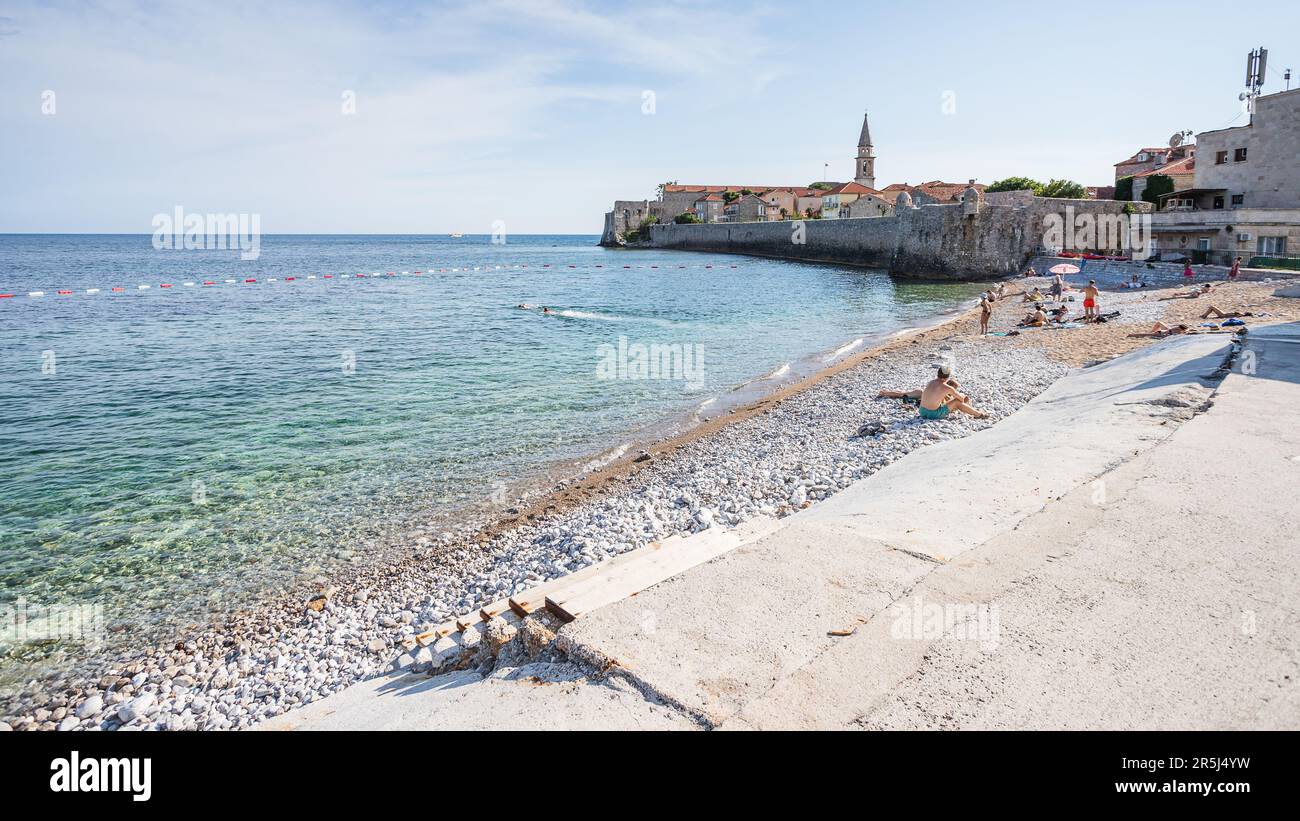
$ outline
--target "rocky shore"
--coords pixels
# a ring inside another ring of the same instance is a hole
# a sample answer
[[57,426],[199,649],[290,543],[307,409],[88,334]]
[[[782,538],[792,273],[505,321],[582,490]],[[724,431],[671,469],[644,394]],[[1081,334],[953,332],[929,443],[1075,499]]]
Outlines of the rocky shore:
[[[1103,307],[1121,310],[1121,320],[1100,327],[1030,332],[1014,337],[979,337],[972,312],[936,328],[894,339],[812,379],[684,437],[630,455],[566,490],[570,501],[546,500],[516,513],[514,520],[466,539],[448,534],[412,548],[408,558],[388,566],[359,567],[350,577],[327,583],[312,600],[293,599],[199,630],[168,647],[150,649],[76,681],[38,681],[6,700],[3,729],[242,729],[382,672],[402,651],[400,642],[449,618],[668,535],[734,525],[758,515],[782,516],[817,502],[926,444],[971,434],[1016,411],[1074,365],[1104,359],[1150,341],[1129,336],[1157,319],[1178,319],[1207,300],[1161,301],[1168,291],[1106,293]],[[876,399],[879,390],[919,388],[939,361],[949,361],[976,406],[990,414],[986,421],[958,415],[940,423],[924,422],[902,401]],[[1271,297],[1272,285],[1224,285],[1213,300],[1223,309],[1268,310],[1277,320],[1300,318],[1300,310]],[[994,329],[1007,330],[1024,313],[1018,295],[1009,294],[995,316]]]

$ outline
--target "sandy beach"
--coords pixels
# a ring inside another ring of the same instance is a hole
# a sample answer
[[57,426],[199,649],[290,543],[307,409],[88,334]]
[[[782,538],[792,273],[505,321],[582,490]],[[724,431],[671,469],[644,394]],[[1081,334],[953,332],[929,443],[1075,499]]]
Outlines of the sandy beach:
[[[1013,413],[1069,370],[1104,361],[1159,341],[1141,336],[1157,321],[1187,324],[1206,333],[1237,330],[1197,327],[1215,321],[1198,318],[1212,304],[1224,311],[1251,311],[1248,326],[1300,320],[1300,303],[1274,297],[1275,283],[1217,284],[1206,297],[1168,299],[1183,288],[1103,291],[1101,312],[1120,311],[1110,323],[1062,329],[1029,329],[1015,336],[979,336],[977,308],[935,327],[909,332],[850,357],[773,395],[699,425],[683,435],[649,445],[536,499],[517,504],[506,517],[470,534],[446,535],[412,547],[408,558],[381,566],[358,565],[346,578],[321,579],[322,604],[310,608],[305,597],[290,597],[217,626],[199,626],[169,647],[144,648],[129,658],[104,662],[73,681],[41,680],[6,700],[4,724],[11,729],[242,729],[381,672],[399,652],[400,641],[448,618],[669,535],[735,525],[757,516],[781,517],[817,503],[926,444],[970,435]],[[880,389],[918,389],[941,361],[949,362],[987,421],[957,415],[937,424],[924,422],[904,402],[875,398]],[[1011,281],[990,322],[992,331],[1007,334],[1031,307],[1020,297],[1025,288],[1048,287],[1045,278]],[[1067,305],[1078,314],[1082,299]]]

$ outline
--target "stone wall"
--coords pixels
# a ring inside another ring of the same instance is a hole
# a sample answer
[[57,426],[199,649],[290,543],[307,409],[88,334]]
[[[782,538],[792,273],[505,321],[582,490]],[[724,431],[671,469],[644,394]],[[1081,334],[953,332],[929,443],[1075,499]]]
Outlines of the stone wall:
[[924,279],[986,279],[1019,274],[1042,246],[1046,219],[1051,214],[1065,215],[1070,208],[1074,214],[1120,214],[1125,204],[1113,201],[1034,199],[1027,205],[984,206],[975,216],[963,217],[961,204],[926,206],[902,211],[890,217],[694,225],[658,225],[651,227],[650,245],[658,248],[733,253],[791,259],[840,263],[885,269],[896,275]]

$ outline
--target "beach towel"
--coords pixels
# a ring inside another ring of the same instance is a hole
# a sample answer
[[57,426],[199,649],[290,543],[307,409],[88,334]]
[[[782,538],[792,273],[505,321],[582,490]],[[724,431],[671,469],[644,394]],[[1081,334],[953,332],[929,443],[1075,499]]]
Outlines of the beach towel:
[[1244,321],[1238,318],[1231,318],[1222,322],[1223,326],[1242,326],[1246,324]]

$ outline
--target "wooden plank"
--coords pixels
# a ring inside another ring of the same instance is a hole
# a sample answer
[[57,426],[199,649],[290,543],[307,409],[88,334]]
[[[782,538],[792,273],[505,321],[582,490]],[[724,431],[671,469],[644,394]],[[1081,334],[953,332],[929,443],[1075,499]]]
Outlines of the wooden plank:
[[673,540],[669,539],[664,542],[652,542],[643,547],[614,557],[536,586],[511,597],[508,601],[511,610],[522,618],[544,607],[547,596],[605,572],[614,567],[637,560],[639,557],[657,552],[662,549],[664,544]]
[[479,612],[483,621],[487,621],[511,610],[509,599],[502,599],[484,606]]
[[480,611],[476,611],[456,618],[455,623],[459,631],[463,631],[482,622],[483,618]]
[[570,621],[594,609],[628,597],[725,553],[751,540],[754,536],[720,529],[700,533],[688,538],[667,542],[662,550],[648,554],[548,595],[546,601],[547,608],[559,618]]
[[458,633],[460,627],[456,626],[456,621],[446,621],[431,630],[426,631],[415,637],[416,642],[420,644],[420,647],[427,647],[435,642],[439,639],[447,637],[453,633]]

